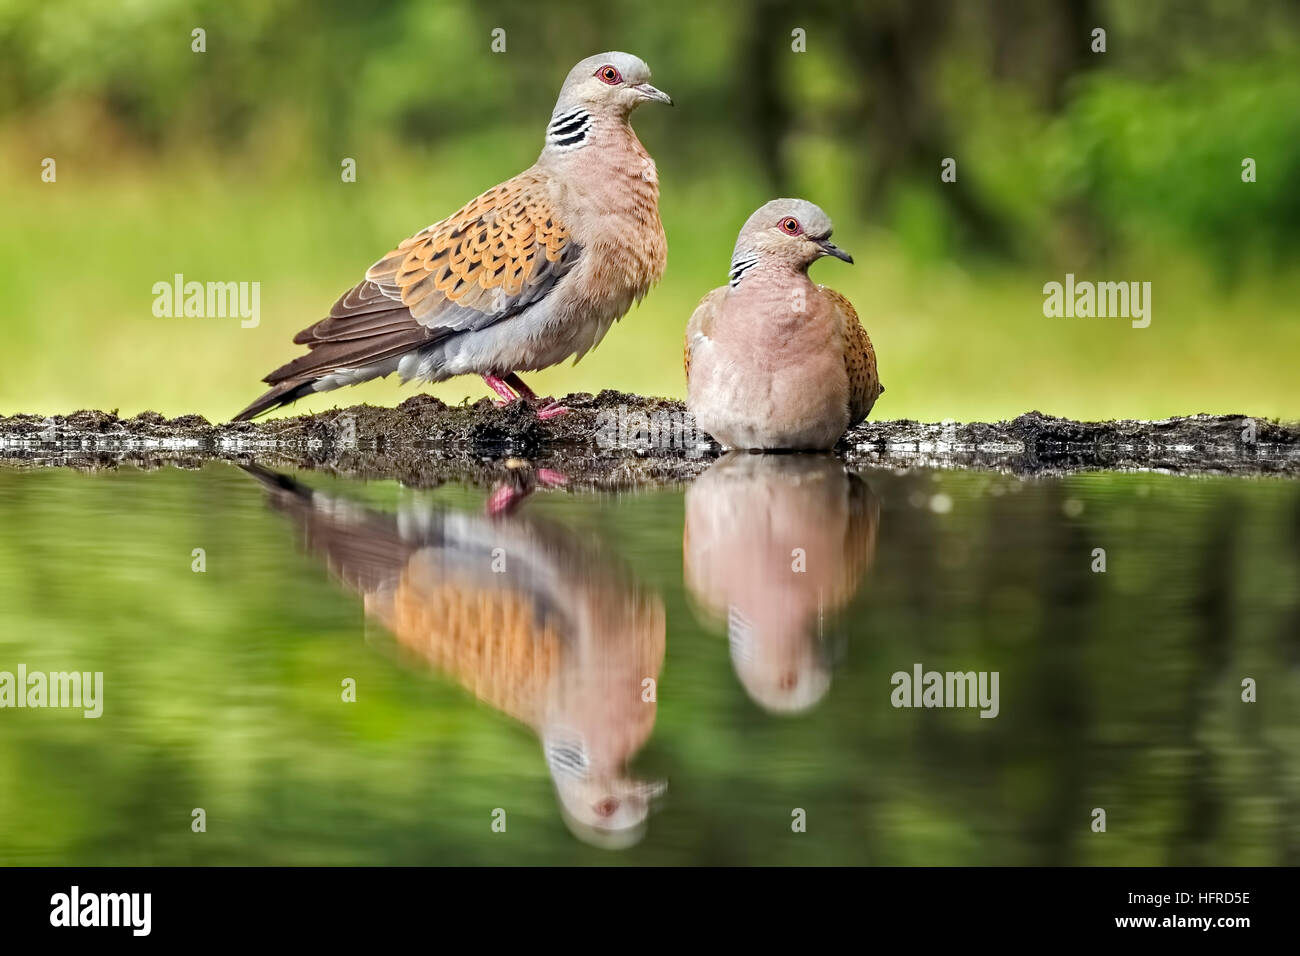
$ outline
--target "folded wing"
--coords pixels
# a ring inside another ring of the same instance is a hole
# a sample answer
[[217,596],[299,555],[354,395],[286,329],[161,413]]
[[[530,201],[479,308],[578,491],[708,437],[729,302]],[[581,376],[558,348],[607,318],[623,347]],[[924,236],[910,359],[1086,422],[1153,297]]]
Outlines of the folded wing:
[[368,269],[366,279],[341,296],[326,317],[296,335],[294,341],[309,351],[272,372],[263,380],[274,387],[234,418],[242,421],[318,389],[316,384],[330,375],[352,373],[351,382],[395,371],[397,357],[446,337],[477,331],[517,315],[545,297],[580,258],[581,250],[552,208],[545,180],[532,168],[480,195],[453,215],[407,239]]
[[859,423],[867,417],[883,389],[880,385],[874,349],[867,333],[863,327],[853,306],[845,296],[823,286],[819,288],[829,301],[836,314],[837,324],[842,330],[845,368],[848,377],[849,395],[850,427]]

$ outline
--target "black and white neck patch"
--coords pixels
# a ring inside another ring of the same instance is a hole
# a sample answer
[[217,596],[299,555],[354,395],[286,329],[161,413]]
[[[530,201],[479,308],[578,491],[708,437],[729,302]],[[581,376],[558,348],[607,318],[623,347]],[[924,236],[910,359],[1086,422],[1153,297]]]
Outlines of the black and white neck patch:
[[554,778],[569,777],[580,779],[587,777],[590,762],[580,741],[567,740],[563,741],[547,742],[545,748],[546,760]]
[[729,276],[729,283],[732,288],[738,286],[745,273],[758,264],[759,260],[757,254],[752,253],[740,254],[732,260]]
[[549,146],[560,149],[570,149],[577,148],[584,144],[592,124],[591,114],[584,108],[578,107],[555,117],[548,126],[546,141]]

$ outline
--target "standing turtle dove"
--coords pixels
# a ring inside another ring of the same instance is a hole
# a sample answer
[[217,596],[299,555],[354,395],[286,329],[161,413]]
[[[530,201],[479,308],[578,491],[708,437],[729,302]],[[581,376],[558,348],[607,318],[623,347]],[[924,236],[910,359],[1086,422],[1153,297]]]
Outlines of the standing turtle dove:
[[404,380],[442,381],[457,375],[478,374],[507,403],[520,398],[535,404],[542,418],[562,413],[564,408],[538,399],[516,374],[556,365],[571,355],[581,359],[663,274],[667,244],[658,212],[659,189],[655,165],[630,126],[630,113],[645,101],[672,103],[669,96],[649,84],[650,70],[640,58],[618,51],[585,58],[571,70],[561,89],[538,161],[529,169],[480,195],[448,218],[427,227],[370,267],[364,280],[343,295],[324,318],[294,337],[309,350],[263,379],[272,387],[235,417],[240,422],[311,394],[397,373]]
[[732,258],[729,285],[707,293],[689,321],[684,344],[689,407],[699,426],[727,448],[755,450],[823,450],[832,448],[847,429],[865,419],[881,392],[873,347],[850,302],[842,294],[810,282],[806,270],[818,258],[829,255],[851,263],[853,258],[830,242],[832,222],[818,206],[800,199],[777,199],[757,209],[740,231]]

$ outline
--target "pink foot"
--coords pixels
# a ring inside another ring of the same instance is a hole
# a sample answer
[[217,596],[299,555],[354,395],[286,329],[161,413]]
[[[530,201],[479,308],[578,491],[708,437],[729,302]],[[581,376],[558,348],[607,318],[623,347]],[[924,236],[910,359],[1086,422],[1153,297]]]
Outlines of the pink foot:
[[496,407],[505,407],[521,399],[531,405],[537,407],[538,418],[544,420],[567,413],[569,409],[559,404],[549,397],[540,399],[535,392],[523,382],[517,373],[512,372],[502,376],[483,374],[482,378],[489,387],[500,396],[500,400],[493,400]]
[[568,484],[568,476],[550,469],[540,468],[536,470],[536,476],[539,482],[544,485],[550,487],[554,487],[563,486]]
[[491,518],[499,517],[511,511],[521,499],[527,497],[528,492],[506,485],[500,485],[491,492],[486,503],[486,512]]

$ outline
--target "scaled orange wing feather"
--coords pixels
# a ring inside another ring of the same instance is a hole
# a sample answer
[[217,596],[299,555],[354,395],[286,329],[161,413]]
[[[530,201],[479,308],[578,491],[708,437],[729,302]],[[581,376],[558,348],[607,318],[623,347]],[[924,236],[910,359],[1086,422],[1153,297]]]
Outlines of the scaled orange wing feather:
[[855,309],[847,298],[838,292],[822,286],[820,290],[827,298],[838,319],[838,324],[842,330],[845,367],[849,384],[850,426],[858,424],[867,417],[882,390],[879,380],[874,349],[867,333],[861,324]]
[[480,195],[456,213],[409,238],[368,270],[366,278],[387,298],[402,303],[416,321],[428,328],[454,330],[477,329],[514,314],[545,295],[560,277],[574,265],[580,251],[551,207],[550,197],[542,174],[533,168]]
[[582,252],[552,208],[545,178],[534,167],[478,196],[455,214],[406,240],[368,270],[366,278],[338,299],[327,317],[298,333],[293,340],[310,351],[273,371],[263,380],[275,387],[236,418],[246,418],[294,397],[318,378],[340,369],[358,368],[388,360],[456,333],[481,329],[518,314],[545,297],[577,262]]

